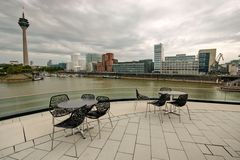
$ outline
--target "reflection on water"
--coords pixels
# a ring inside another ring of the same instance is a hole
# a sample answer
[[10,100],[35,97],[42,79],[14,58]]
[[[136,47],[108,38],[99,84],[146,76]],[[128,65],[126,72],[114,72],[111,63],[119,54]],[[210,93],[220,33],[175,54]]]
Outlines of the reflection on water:
[[67,93],[70,98],[78,98],[84,93],[92,93],[96,95],[105,95],[111,98],[135,98],[135,88],[138,88],[140,92],[151,97],[157,97],[159,88],[164,87],[170,87],[174,90],[182,91],[188,93],[191,99],[202,99],[228,101],[239,101],[240,93],[238,92],[225,92],[218,90],[217,84],[205,84],[199,83],[179,82],[167,81],[145,80],[123,79],[114,79],[92,78],[62,78],[52,77],[50,78],[46,78],[42,81],[33,81],[17,83],[1,83],[0,86],[1,93],[0,96],[0,116],[8,114],[16,113],[21,112],[28,110],[32,110],[40,108],[44,108],[48,107],[49,98],[54,94],[63,93]]

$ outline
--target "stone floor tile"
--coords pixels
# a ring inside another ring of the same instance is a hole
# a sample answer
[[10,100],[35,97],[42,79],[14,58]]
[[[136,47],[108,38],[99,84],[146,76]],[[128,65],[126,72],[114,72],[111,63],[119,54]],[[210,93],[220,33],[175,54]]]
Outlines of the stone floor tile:
[[[87,147],[91,142],[91,141],[90,137],[86,137],[86,139],[82,139],[81,137],[78,141],[77,140],[75,144],[76,146],[77,154],[78,158]],[[75,146],[73,145],[65,154],[65,155],[72,156],[76,156]]]
[[65,156],[63,156],[58,160],[77,160],[77,158],[64,155]]
[[129,135],[125,134],[123,138],[118,151],[121,152],[132,154],[134,153],[134,151],[136,140],[136,135]]
[[0,160],[17,160],[15,158],[7,157],[3,157],[5,158],[1,158]]
[[208,155],[212,154],[208,148],[207,149],[206,145],[202,144],[197,144],[199,148],[203,154],[210,154]]
[[223,129],[217,126],[209,126],[209,129],[210,127],[212,131],[221,138],[228,139],[234,138],[232,136]]
[[174,128],[173,127],[171,122],[169,121],[170,122],[165,122],[165,120],[162,124],[163,131],[166,132],[175,132]]
[[100,139],[98,135],[97,135],[90,144],[90,147],[102,148],[106,142],[111,133],[112,132],[101,132],[101,137]]
[[218,146],[208,145],[207,146],[212,153],[213,155],[220,156],[224,157],[226,160],[233,160],[233,158],[222,146]]
[[169,154],[170,158],[170,160],[188,160],[188,159],[184,151],[171,149],[168,149]]
[[210,130],[210,129],[206,124],[201,121],[193,121],[194,125],[195,124],[198,129],[203,130]]
[[153,158],[163,159],[167,159],[165,160],[169,159],[168,152],[165,140],[163,139],[155,138],[151,137],[151,153]]
[[23,159],[24,160],[39,160],[43,158],[48,152],[47,151],[35,149],[35,150]]
[[150,146],[138,144],[136,144],[134,155],[134,160],[151,160],[151,155]]
[[115,160],[132,160],[133,159],[133,155],[131,154],[124,153],[118,152],[116,156]]
[[99,157],[98,155],[97,160],[113,160],[117,152],[118,148],[120,144],[120,143],[121,142],[117,141],[108,140],[107,142],[99,154]]
[[205,155],[206,159],[209,160],[225,160],[222,156],[218,156],[210,155]]
[[175,149],[183,150],[182,146],[176,134],[177,133],[168,133],[166,132],[164,133],[166,142],[168,148]]
[[211,144],[208,139],[204,136],[192,136],[192,137],[194,141],[194,142],[202,144]]
[[88,147],[81,155],[78,160],[95,160],[98,155],[99,154],[101,150],[97,148]]
[[34,144],[37,145],[51,140],[51,137],[49,135],[45,135],[47,136],[44,136],[34,139]]
[[183,147],[185,152],[187,155],[188,159],[201,160],[205,160],[205,158],[203,154],[196,144],[194,143],[182,142]]
[[175,128],[175,129],[180,141],[190,142],[194,142],[187,129],[185,128]]
[[137,136],[137,143],[140,144],[150,145],[150,137],[149,128],[148,130],[139,128]]
[[129,122],[132,123],[139,123],[140,119],[138,116],[136,116],[131,118],[130,118]]
[[31,141],[30,141],[16,145],[15,148],[15,152],[23,150],[34,146],[32,139]]
[[224,139],[224,140],[232,149],[236,151],[240,151],[240,142],[234,139]]
[[28,149],[18,152],[15,153],[9,156],[12,158],[19,159],[22,159],[32,153],[34,150],[33,148],[29,148]]
[[123,119],[118,121],[117,126],[127,126],[129,119],[127,118],[128,119]]
[[230,147],[228,147],[224,146],[224,147],[227,151],[227,152],[231,154],[231,156],[236,157],[240,157],[240,155],[236,152]]
[[202,136],[203,135],[201,131],[193,124],[184,124],[188,131],[189,131],[190,135],[196,135],[194,136],[198,135],[196,136]]
[[126,126],[125,127],[123,126],[119,126],[117,125],[114,129],[112,133],[109,138],[113,140],[116,140],[121,141],[123,136],[125,132]]
[[152,125],[150,126],[151,132],[150,130],[151,137],[158,138],[164,138],[164,136],[163,131],[161,126]]
[[126,130],[126,134],[135,134],[136,136],[138,129],[138,123],[128,123],[127,129]]
[[[48,141],[48,142],[43,143],[36,146],[35,147],[35,148],[47,151],[51,151],[51,149],[52,141]],[[53,145],[54,147],[52,148],[54,148],[59,144],[61,143],[58,141],[54,141]]]
[[0,158],[4,157],[13,153],[14,153],[14,151],[13,147],[8,147],[10,148],[6,148],[2,150],[0,150]]
[[210,142],[211,144],[216,145],[222,145],[226,146],[227,144],[219,137],[214,133],[211,131],[202,131],[204,134],[206,138],[207,136],[207,138]]
[[71,148],[73,144],[63,142],[61,143],[55,147],[52,151],[47,154],[42,160],[57,160],[64,155],[65,152],[70,149],[70,146]]

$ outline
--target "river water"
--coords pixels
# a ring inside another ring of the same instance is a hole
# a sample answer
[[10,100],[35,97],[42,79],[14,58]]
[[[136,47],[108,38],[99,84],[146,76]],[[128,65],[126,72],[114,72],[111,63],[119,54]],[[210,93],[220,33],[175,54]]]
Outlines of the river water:
[[185,92],[189,94],[189,98],[194,99],[212,100],[229,101],[240,101],[240,92],[225,92],[220,90],[216,84],[193,83],[187,82],[175,82],[171,81],[149,80],[123,79],[90,78],[82,77],[66,78],[48,77],[43,80],[39,81],[35,81],[12,83],[0,83],[0,117],[17,113],[39,109],[48,107],[49,100],[52,95],[63,93],[67,93],[71,99],[78,98],[84,93],[92,93],[96,95],[105,95],[110,97],[110,99],[117,98],[135,98],[135,89],[138,88],[140,93],[144,94],[150,97],[158,97],[158,92],[159,88],[164,87],[170,87],[174,90],[181,91]]

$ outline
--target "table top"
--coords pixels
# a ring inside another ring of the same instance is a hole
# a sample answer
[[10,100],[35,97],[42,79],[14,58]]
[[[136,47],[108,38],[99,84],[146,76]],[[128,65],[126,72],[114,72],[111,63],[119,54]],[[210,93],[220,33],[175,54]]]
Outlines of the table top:
[[90,106],[96,104],[98,101],[94,99],[94,100],[77,99],[76,99],[72,100],[71,100],[59,103],[58,106],[58,107],[63,108],[78,108],[82,107],[86,105]]
[[187,94],[187,93],[180,91],[159,91],[159,94],[163,94],[176,95],[180,95]]

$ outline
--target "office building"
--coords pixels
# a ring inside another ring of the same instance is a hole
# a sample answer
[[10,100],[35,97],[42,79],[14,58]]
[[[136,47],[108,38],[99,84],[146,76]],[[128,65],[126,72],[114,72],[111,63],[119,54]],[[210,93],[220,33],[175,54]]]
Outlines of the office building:
[[210,70],[210,69],[213,64],[215,64],[216,53],[216,49],[202,49],[198,51],[200,52],[198,54],[199,66],[199,72],[201,73],[205,73],[205,74],[211,71]]
[[151,59],[145,59],[147,60],[143,60],[128,62],[121,62],[114,64],[113,65],[113,72],[120,73],[129,73],[136,74],[151,73],[153,70],[153,63]]
[[170,74],[187,75],[195,75],[199,74],[199,63],[196,59],[194,55],[186,56],[188,55],[182,54],[176,54],[178,55],[174,56],[165,57],[165,60],[166,61],[162,62],[162,69],[161,73],[164,74]]
[[100,54],[93,53],[90,53],[86,54],[86,70],[89,72],[94,72],[96,71],[96,67],[97,63],[102,61],[101,56]]
[[163,47],[162,43],[158,44],[155,44],[154,47],[154,72],[161,72],[161,64],[163,60],[164,55],[163,51]]
[[98,62],[97,65],[97,72],[111,72],[113,71],[112,67],[114,63],[117,63],[117,61],[118,60],[114,59],[114,54],[112,53],[105,53],[107,54],[103,54],[102,57],[102,62]]

